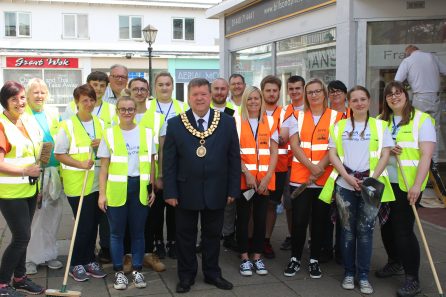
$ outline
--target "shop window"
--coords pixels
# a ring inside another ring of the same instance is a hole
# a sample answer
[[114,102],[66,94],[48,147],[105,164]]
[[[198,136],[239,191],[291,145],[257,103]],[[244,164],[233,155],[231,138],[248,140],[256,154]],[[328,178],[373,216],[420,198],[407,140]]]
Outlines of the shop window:
[[232,68],[231,66],[232,72],[230,73],[238,73],[244,76],[247,85],[252,85],[259,86],[262,79],[266,76],[274,73],[272,66],[272,44],[268,44],[234,52],[232,54]]
[[173,31],[173,39],[176,40],[189,40],[193,41],[194,39],[194,19],[192,18],[174,18],[173,21],[172,25]]
[[12,37],[31,37],[31,13],[21,12],[4,12],[5,20],[5,36]]
[[139,40],[142,39],[142,17],[140,16],[119,16],[119,39],[124,40],[128,40],[135,39]]
[[88,14],[63,14],[63,38],[70,38],[87,39],[89,38],[88,31]]
[[184,83],[177,83],[175,84],[176,98],[178,100],[184,102],[184,91],[185,93]]

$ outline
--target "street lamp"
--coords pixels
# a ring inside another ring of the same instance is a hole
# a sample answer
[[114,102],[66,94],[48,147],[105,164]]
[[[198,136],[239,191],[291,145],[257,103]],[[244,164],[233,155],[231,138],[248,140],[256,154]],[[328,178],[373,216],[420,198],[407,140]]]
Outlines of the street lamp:
[[150,94],[152,97],[152,45],[155,41],[158,30],[153,26],[149,24],[142,31],[144,38],[146,42],[150,46],[148,47],[149,57],[149,88]]

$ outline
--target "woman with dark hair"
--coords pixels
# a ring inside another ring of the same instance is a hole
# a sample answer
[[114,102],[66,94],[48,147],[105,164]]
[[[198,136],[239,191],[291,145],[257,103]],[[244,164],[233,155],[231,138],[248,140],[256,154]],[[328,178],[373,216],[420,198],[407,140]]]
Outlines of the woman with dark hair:
[[[17,290],[32,294],[42,294],[44,289],[27,278],[25,264],[27,248],[31,233],[31,224],[36,207],[38,188],[37,180],[41,172],[40,167],[36,165],[40,147],[43,137],[39,129],[29,121],[29,118],[25,115],[26,99],[24,87],[15,81],[6,81],[0,91],[0,102],[4,110],[0,117],[0,210],[12,234],[11,242],[5,250],[2,259],[0,267],[0,295],[17,297],[26,296],[15,291]],[[9,284],[13,276],[12,286]]]
[[373,289],[368,279],[372,249],[374,225],[380,207],[367,203],[361,196],[361,184],[365,178],[370,177],[380,180],[385,186],[382,201],[393,201],[394,197],[387,174],[386,169],[393,141],[384,121],[369,117],[370,97],[369,91],[362,86],[356,86],[346,94],[350,109],[350,118],[341,120],[334,126],[330,127],[329,155],[330,161],[334,168],[320,195],[320,199],[327,203],[331,203],[333,191],[335,190],[335,197],[341,225],[341,238],[340,243],[345,273],[342,288],[349,290],[354,289],[354,278],[358,275],[361,294],[373,294]]
[[62,122],[56,138],[54,151],[56,159],[61,163],[63,186],[74,216],[76,216],[82,189],[85,171],[89,170],[84,194],[84,198],[71,261],[69,274],[75,281],[87,281],[90,275],[95,278],[102,278],[106,275],[95,259],[95,246],[101,212],[98,206],[99,187],[98,183],[99,169],[99,162],[96,158],[96,151],[102,138],[103,122],[92,114],[96,101],[96,94],[93,88],[85,83],[74,90],[73,94],[77,109],[77,114]]
[[[411,206],[419,201],[427,182],[429,167],[435,147],[436,139],[434,120],[426,113],[421,112],[412,106],[407,92],[401,82],[393,81],[385,85],[383,111],[381,118],[389,123],[389,127],[396,144],[392,150],[392,154],[387,169],[396,200],[390,203],[390,212],[388,220],[381,228],[382,239],[388,256],[388,263],[381,269],[376,272],[376,276],[383,278],[398,274],[405,273],[405,283],[397,292],[398,296],[403,297],[414,296],[421,291],[418,276],[420,261],[420,250],[418,242],[413,230],[414,222],[414,216]],[[402,170],[405,174],[409,188],[407,189],[401,174]],[[398,168],[395,155],[399,157],[402,167]]]
[[303,187],[301,194],[292,200],[292,246],[291,257],[283,275],[290,277],[300,270],[302,254],[306,239],[307,228],[311,217],[311,244],[310,261],[308,267],[310,278],[321,278],[322,274],[319,264],[323,229],[329,217],[329,206],[318,199],[323,186],[331,173],[333,167],[329,165],[328,150],[329,127],[341,119],[342,114],[328,108],[327,90],[323,82],[318,79],[312,79],[304,86],[304,111],[295,110],[289,132],[291,148],[293,152],[293,159],[290,178],[290,193],[298,188]]

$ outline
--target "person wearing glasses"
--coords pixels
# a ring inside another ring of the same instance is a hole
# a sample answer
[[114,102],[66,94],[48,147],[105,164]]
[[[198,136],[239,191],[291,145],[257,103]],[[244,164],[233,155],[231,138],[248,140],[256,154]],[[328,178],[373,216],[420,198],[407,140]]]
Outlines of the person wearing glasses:
[[[419,282],[420,250],[417,238],[413,230],[415,220],[411,205],[419,203],[427,182],[429,167],[436,145],[436,137],[434,119],[429,115],[414,108],[411,104],[408,93],[400,81],[391,81],[384,88],[384,101],[381,119],[387,121],[395,142],[387,169],[396,200],[389,203],[390,209],[388,220],[381,228],[381,235],[388,257],[388,262],[383,268],[376,271],[376,276],[382,278],[405,273],[405,283],[397,290],[397,295],[401,297],[415,296],[421,291]],[[405,173],[410,188],[407,189],[402,176],[401,171]],[[402,168],[398,168],[396,154],[401,159]]]
[[354,282],[355,276],[359,278],[360,292],[364,294],[373,294],[373,288],[369,281],[370,262],[372,254],[373,234],[376,218],[380,209],[378,200],[375,205],[365,201],[361,195],[361,184],[368,176],[380,180],[385,186],[381,202],[386,202],[395,200],[386,169],[393,142],[386,122],[370,117],[369,110],[371,100],[369,91],[362,86],[356,86],[348,91],[347,96],[351,113],[349,119],[343,119],[330,128],[329,155],[331,163],[335,168],[326,183],[320,195],[320,199],[329,205],[335,192],[337,207],[339,211],[339,220],[342,228],[340,244],[344,268],[344,278],[342,282],[342,287],[347,290],[353,290],[355,286]]
[[[267,210],[271,192],[275,190],[276,180],[275,169],[278,158],[278,148],[279,138],[277,126],[273,117],[266,115],[266,106],[262,92],[256,87],[247,87],[242,95],[241,108],[241,114],[235,117],[240,147],[242,173],[241,178],[241,188],[242,194],[236,201],[237,216],[236,225],[237,239],[240,252],[241,263],[239,272],[243,276],[252,276],[253,270],[260,275],[265,275],[269,272],[260,256],[264,251],[264,244],[266,229]],[[251,215],[253,223],[252,245],[253,253],[253,261],[251,262],[248,255],[248,228]]]
[[117,98],[120,96],[122,91],[127,87],[128,79],[128,70],[126,66],[119,64],[115,64],[110,67],[110,72],[109,79],[110,83],[107,87],[104,94],[103,101],[116,105]]
[[123,271],[124,237],[127,225],[131,240],[132,262],[133,269],[132,276],[134,285],[138,288],[146,288],[146,283],[141,272],[143,266],[144,250],[144,230],[149,207],[153,204],[155,197],[153,186],[155,169],[154,158],[156,151],[152,130],[136,124],[134,120],[136,113],[136,101],[129,96],[121,96],[117,102],[117,109],[119,116],[119,124],[105,130],[98,151],[98,155],[101,159],[99,207],[102,211],[107,213],[110,226],[111,252],[115,277],[114,288],[118,290],[127,289],[128,280]]
[[92,114],[96,101],[96,93],[90,85],[86,84],[76,87],[73,94],[77,107],[77,114],[68,119],[61,122],[59,131],[56,136],[54,153],[62,168],[61,175],[63,182],[63,187],[74,216],[76,217],[85,174],[88,170],[88,176],[84,194],[84,198],[71,261],[69,273],[73,279],[80,282],[88,280],[90,276],[96,278],[102,278],[106,275],[95,259],[95,248],[99,221],[102,213],[98,206],[99,186],[98,180],[99,172],[99,161],[96,157],[96,152],[99,145],[104,127],[102,121]]
[[37,202],[37,187],[36,180],[40,175],[41,171],[36,159],[43,136],[38,128],[30,122],[25,114],[26,102],[25,90],[22,85],[14,81],[6,81],[0,91],[0,102],[4,110],[0,115],[0,210],[12,234],[11,241],[4,251],[0,266],[0,296],[25,297],[15,289],[30,294],[43,294],[44,288],[27,278],[25,264],[27,249],[31,233],[31,225]]
[[329,97],[329,102],[330,108],[334,110],[343,114],[343,118],[349,118],[350,116],[350,108],[348,108],[347,103],[347,88],[343,82],[338,80],[332,80],[327,86]]
[[289,130],[291,148],[294,156],[292,163],[290,179],[290,193],[298,188],[304,187],[300,195],[292,200],[292,242],[291,257],[283,275],[290,277],[295,275],[300,270],[302,253],[306,238],[307,227],[311,216],[311,236],[309,273],[311,278],[321,278],[322,274],[318,261],[320,256],[322,235],[324,226],[329,215],[329,205],[318,199],[322,188],[332,171],[332,167],[329,163],[328,148],[329,128],[342,118],[342,114],[328,108],[327,90],[323,82],[318,79],[312,79],[304,86],[304,111],[294,111]]

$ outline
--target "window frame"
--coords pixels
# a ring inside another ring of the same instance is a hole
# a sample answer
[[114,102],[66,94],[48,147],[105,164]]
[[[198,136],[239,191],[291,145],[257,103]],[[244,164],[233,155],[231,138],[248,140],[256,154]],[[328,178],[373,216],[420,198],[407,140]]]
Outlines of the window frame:
[[[193,17],[172,17],[172,23],[171,21],[172,27],[172,40],[175,41],[180,41],[195,42],[195,18]],[[181,20],[182,22],[183,29],[182,32],[182,38],[175,38],[174,35],[174,31],[175,29],[174,24],[175,20]],[[193,35],[193,39],[186,39],[186,20],[193,20],[194,30]]]
[[[31,38],[32,36],[32,14],[31,12],[19,11],[4,11],[3,15],[4,17],[4,28],[3,32],[5,37],[8,38]],[[15,16],[15,22],[16,34],[14,35],[6,35],[6,14],[10,13],[8,14],[14,14]],[[20,32],[19,15],[27,15],[29,19],[29,35],[21,35]]]
[[[144,40],[144,38],[142,32],[143,27],[142,26],[144,20],[143,15],[118,15],[118,39],[120,40],[127,41],[134,40],[139,41]],[[128,26],[129,33],[128,31],[129,38],[121,38],[121,29],[120,18],[122,17],[126,17],[128,20],[129,28]],[[138,18],[140,19],[141,27],[141,37],[133,37],[132,34],[132,30],[133,24],[132,20],[136,18]]]
[[[90,39],[89,30],[89,15],[85,13],[62,13],[62,39],[79,39],[86,40]],[[74,32],[75,32],[74,36],[69,36],[65,35],[65,16],[74,16]],[[80,15],[85,16],[86,16],[87,22],[87,32],[86,37],[79,37],[79,30],[78,23],[79,25],[78,19]]]

